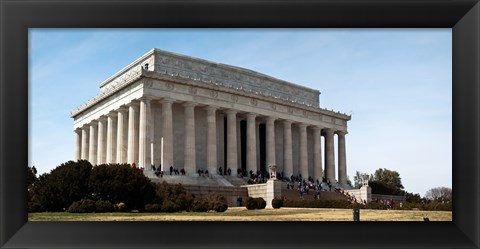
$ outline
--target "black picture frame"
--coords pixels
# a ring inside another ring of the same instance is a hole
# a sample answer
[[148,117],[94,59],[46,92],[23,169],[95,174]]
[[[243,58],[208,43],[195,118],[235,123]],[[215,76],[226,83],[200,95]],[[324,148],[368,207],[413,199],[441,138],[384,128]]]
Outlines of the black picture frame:
[[[427,248],[479,248],[479,243],[479,159],[480,15],[480,4],[475,0],[412,0],[408,1],[388,0],[378,1],[354,0],[299,0],[227,1],[223,0],[143,1],[126,0],[122,1],[101,0],[95,1],[0,0],[0,66],[0,244],[1,248],[305,248]],[[27,222],[26,168],[28,160],[28,28],[71,28],[100,27],[104,28],[165,27],[217,27],[352,28],[452,28],[453,46],[453,128],[452,132],[453,212],[453,222],[206,222]]]

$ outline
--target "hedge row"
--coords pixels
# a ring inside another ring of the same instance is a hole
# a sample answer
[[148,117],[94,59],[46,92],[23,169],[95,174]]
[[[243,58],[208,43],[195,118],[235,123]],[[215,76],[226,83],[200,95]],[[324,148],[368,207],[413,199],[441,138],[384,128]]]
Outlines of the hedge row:
[[[351,202],[344,200],[287,200],[283,202],[283,207],[291,207],[314,208],[347,208],[372,209],[383,210],[387,208],[381,203],[373,201],[366,204],[367,205],[357,204],[352,204]],[[434,202],[428,204],[414,203],[403,203],[401,208],[399,204],[395,204],[393,209],[398,210],[408,210],[417,209],[427,211],[452,211],[452,206],[451,202],[445,204]]]
[[222,195],[215,193],[210,194],[202,197],[196,197],[190,194],[181,193],[178,197],[173,200],[166,198],[165,197],[161,203],[151,203],[145,205],[145,212],[167,212],[169,213],[182,211],[205,212],[212,210],[218,212],[225,212],[228,208],[228,204],[226,200]]
[[420,209],[418,210],[429,211],[452,211],[452,204],[451,202],[443,204],[437,202],[433,202],[428,204],[414,203],[404,203],[401,208],[397,205],[395,205],[395,209],[403,210]]
[[283,207],[293,207],[312,208],[352,208],[352,204],[348,201],[344,200],[285,200],[283,203]]
[[116,211],[114,205],[108,201],[100,200],[95,201],[90,199],[83,199],[81,200],[73,203],[69,206],[68,211],[68,212],[73,213],[94,213],[92,212],[100,213],[111,212]]

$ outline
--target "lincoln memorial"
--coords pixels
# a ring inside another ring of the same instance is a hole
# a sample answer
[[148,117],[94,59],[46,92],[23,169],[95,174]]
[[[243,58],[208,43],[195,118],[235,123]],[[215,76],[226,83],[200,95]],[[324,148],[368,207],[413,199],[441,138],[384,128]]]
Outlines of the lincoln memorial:
[[153,49],[100,84],[100,93],[71,112],[76,140],[75,160],[86,159],[94,165],[109,163],[133,163],[142,168],[147,176],[155,178],[151,165],[167,170],[172,166],[186,171],[186,175],[195,175],[198,169],[207,170],[213,175],[219,174],[219,167],[224,172],[231,168],[232,175],[236,175],[238,168],[246,172],[267,171],[272,164],[286,177],[297,175],[319,179],[325,178],[343,185],[347,184],[346,141],[348,115],[320,107],[320,94],[318,90],[305,87],[250,70],[160,50]]

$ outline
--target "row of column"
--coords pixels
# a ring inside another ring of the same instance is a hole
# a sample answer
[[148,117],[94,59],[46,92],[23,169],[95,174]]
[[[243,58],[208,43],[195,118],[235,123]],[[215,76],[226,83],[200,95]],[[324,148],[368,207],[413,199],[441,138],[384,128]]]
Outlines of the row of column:
[[[333,129],[325,128],[321,128],[317,126],[312,126],[314,142],[313,149],[313,166],[314,172],[313,179],[321,179],[323,176],[321,159],[321,132],[325,132],[325,177],[333,182],[335,180],[334,135],[336,133],[338,137],[338,174],[339,182],[343,184],[347,184],[346,165],[346,151],[345,138],[346,132],[339,131],[335,132]],[[256,129],[255,114],[249,113],[247,116],[247,164],[247,171],[253,170],[254,172],[257,170]],[[288,177],[294,174],[293,169],[292,132],[292,121],[288,120],[283,120],[283,144],[284,174]],[[308,124],[298,123],[299,131],[299,173],[304,177],[309,177],[308,164],[307,131]],[[271,117],[267,117],[266,122],[266,166],[276,165],[275,144],[275,118]],[[229,137],[226,141],[230,141],[227,148],[228,155],[233,160],[228,160],[227,167],[237,169],[236,150],[236,143],[234,131],[236,130],[233,111],[230,111],[227,123],[229,127],[227,129]]]
[[[143,98],[138,101],[133,102],[128,105],[128,110],[124,108],[114,111],[82,128],[76,130],[76,158],[88,160],[93,164],[112,163],[138,163],[138,166],[149,169],[153,162],[154,126],[154,119],[152,118],[151,99]],[[338,171],[339,183],[347,184],[346,167],[345,132],[337,131],[312,125],[314,141],[313,148],[313,178],[318,179],[323,178],[321,151],[321,140],[322,131],[325,136],[325,177],[333,181],[335,180],[334,140],[334,133],[338,134]],[[195,123],[194,109],[196,105],[192,103],[183,104],[185,117],[184,168],[187,173],[196,173]],[[165,99],[160,101],[162,105],[163,165],[167,168],[173,164],[173,133],[172,100]],[[207,152],[206,161],[207,169],[212,173],[217,173],[217,149],[216,108],[212,106],[205,107],[207,114]],[[227,166],[235,176],[238,167],[237,134],[236,110],[227,110]],[[247,171],[257,171],[256,114],[250,112],[247,116],[247,144],[246,159]],[[283,142],[284,172],[285,176],[293,175],[292,138],[292,120],[283,120]],[[266,117],[266,166],[276,165],[275,147],[275,117]],[[307,124],[299,123],[299,172],[304,177],[308,177]]]

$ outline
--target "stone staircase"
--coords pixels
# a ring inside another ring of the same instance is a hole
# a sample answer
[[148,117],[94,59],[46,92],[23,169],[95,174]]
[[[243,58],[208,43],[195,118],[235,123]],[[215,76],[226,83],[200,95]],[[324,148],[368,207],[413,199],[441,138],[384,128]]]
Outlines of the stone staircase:
[[[309,194],[304,193],[302,198],[300,195],[300,193],[298,189],[287,189],[286,187],[286,183],[282,183],[282,197],[286,197],[288,201],[289,200],[314,200],[315,198],[316,190],[311,190],[310,189]],[[320,199],[323,200],[348,200],[343,194],[333,191],[320,191]]]
[[222,177],[232,184],[234,186],[238,186],[236,187],[243,185],[247,185],[248,183],[248,178],[242,178],[235,176],[220,176],[218,177]]
[[243,185],[247,183],[246,180],[236,177],[227,177],[218,175],[204,176],[198,176],[197,174],[193,175],[171,175],[167,174],[162,177],[158,177],[154,175],[150,176],[151,175],[146,174],[150,179],[150,180],[154,182],[161,183],[165,181],[169,184],[177,184],[179,183],[183,185],[204,186],[221,186],[230,187]]

